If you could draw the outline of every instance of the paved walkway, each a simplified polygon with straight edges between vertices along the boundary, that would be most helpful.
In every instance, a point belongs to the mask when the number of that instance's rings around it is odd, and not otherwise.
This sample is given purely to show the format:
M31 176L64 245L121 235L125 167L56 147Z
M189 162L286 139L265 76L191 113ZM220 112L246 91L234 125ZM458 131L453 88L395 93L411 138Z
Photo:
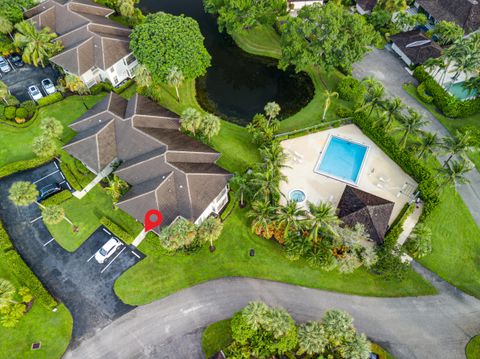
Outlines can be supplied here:
M385 50L380 50L376 49L365 56L362 62L355 65L353 73L355 77L362 79L368 76L372 76L383 83L388 93L393 96L399 96L405 104L413 108L421 114L430 123L424 128L431 132L436 132L442 137L451 135L445 127L428 111L418 102L403 90L402 84L417 81L405 70L404 65L395 55ZM477 169L473 169L466 177L470 180L469 184L459 186L457 189L459 193L468 207L476 223L480 226L480 174ZM440 161L446 159L442 156L438 156Z
M204 358L201 349L201 334L204 328L212 323L229 317L252 300L262 300L271 305L287 308L297 322L321 318L324 311L333 308L344 309L353 315L357 328L390 351L398 358L438 358L453 359L465 357L464 350L469 338L480 332L480 301L461 292L414 262L414 268L423 274L439 289L440 294L435 296L396 298L380 298L353 296L295 286L276 282L244 278L226 278L208 282L186 289L161 300L137 308L123 316L74 349L66 353L65 358L91 359L96 358L166 358L187 359Z
M420 203L416 204L415 210L407 217L403 225L403 231L400 235L397 242L399 245L403 245L418 222L421 215L423 211L423 207L424 207L423 203Z
M143 229L137 236L134 240L132 244L132 246L137 247L139 246L142 241L143 241L147 234Z
M97 175L83 190L79 191L73 192L73 196L74 196L79 199L81 199L92 189L106 177L111 174L113 170L113 166L116 161L117 160L114 160L104 169L100 172Z

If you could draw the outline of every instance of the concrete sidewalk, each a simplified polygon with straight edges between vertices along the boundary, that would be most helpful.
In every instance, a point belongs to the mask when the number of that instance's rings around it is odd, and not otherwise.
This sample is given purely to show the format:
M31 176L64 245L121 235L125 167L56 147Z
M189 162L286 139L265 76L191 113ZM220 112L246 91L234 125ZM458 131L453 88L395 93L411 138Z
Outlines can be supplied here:
M114 160L104 169L100 172L97 175L84 189L80 191L76 191L72 193L76 198L81 199L92 189L106 177L111 174L113 170L114 164L117 160Z

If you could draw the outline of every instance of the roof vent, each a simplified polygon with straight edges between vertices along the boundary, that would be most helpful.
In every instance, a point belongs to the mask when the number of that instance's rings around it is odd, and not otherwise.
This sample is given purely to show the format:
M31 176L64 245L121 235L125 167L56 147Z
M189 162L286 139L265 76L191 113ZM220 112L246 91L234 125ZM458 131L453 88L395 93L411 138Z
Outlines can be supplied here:
M429 39L425 40L423 40L415 41L406 45L406 48L418 47L421 46L431 43L431 40Z

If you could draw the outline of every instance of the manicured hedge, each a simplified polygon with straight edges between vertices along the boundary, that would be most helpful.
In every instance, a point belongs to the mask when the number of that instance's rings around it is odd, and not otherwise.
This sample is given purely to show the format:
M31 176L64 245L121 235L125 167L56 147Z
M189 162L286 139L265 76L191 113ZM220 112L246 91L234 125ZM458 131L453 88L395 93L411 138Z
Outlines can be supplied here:
M40 158L38 157L33 159L15 162L10 163L4 166L0 167L0 178L5 177L14 173L17 172L37 167L49 162L53 159L48 157L46 158Z
M433 101L433 97L426 93L426 86L425 82L423 82L417 87L417 91L418 95L423 102L428 103L432 103Z
M389 229L384 239L384 243L391 246L396 245L400 235L403 231L403 225L405 221L414 210L415 208L415 204L409 204L407 203L402 210L400 214L392 225Z
M55 92L55 93L42 98L37 101L39 107L41 107L49 105L60 101L63 99L63 95L59 92Z
M28 111L24 108L20 107L16 109L16 112L15 117L21 119L26 119L28 116Z
M21 103L20 107L25 109L27 111L28 115L29 118L34 116L33 115L35 114L37 107L37 106L34 101L30 100L29 100Z
M460 118L467 117L480 112L480 96L474 99L462 101L453 96L449 93L429 75L421 65L414 70L414 77L420 82L424 89L433 99L433 103L442 111L445 116L453 118Z
M107 217L103 217L100 219L100 223L113 233L113 234L121 240L128 244L132 243L134 239L134 237L121 227Z
M8 235L3 226L3 224L0 220L0 261L7 264L7 266L12 273L17 277L21 285L28 287L35 298L38 302L50 308L56 307L57 303L22 259L15 249Z
M42 205L47 206L52 206L61 204L66 201L73 197L72 193L68 190L62 190L62 191L42 201Z
M360 81L350 76L346 76L339 82L336 89L338 93L340 98L344 100L354 102L358 102L362 98L366 88L362 85Z
M102 82L95 85L90 88L90 94L92 95L96 95L101 93L102 92L110 92L112 91L118 94L122 93L122 92L133 84L133 80L127 80L123 85L119 87L115 87L111 84L107 82Z
M69 183L76 191L81 191L83 188L80 184L77 179L73 174L71 170L69 165L62 161L60 164L60 167L65 177L65 178Z
M358 112L353 117L353 122L371 139L385 152L408 174L418 183L418 189L421 193L420 195L425 203L423 215L428 215L434 207L438 204L439 200L437 192L438 188L438 184L431 170L424 165L414 154L401 149L393 138L381 132L374 128L374 124L367 117L363 112Z
M4 111L4 115L7 120L14 120L15 118L17 108L14 106L7 106Z

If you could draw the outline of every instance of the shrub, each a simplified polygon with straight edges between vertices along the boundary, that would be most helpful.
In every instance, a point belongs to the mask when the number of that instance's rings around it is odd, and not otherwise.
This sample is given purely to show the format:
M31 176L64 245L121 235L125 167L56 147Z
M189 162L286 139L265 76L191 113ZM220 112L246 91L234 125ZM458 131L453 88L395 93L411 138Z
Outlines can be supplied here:
M24 108L20 107L16 109L15 117L19 119L26 119L28 116L28 111Z
M421 258L431 253L432 251L432 245L431 238L432 234L430 229L423 224L419 223L414 229L407 242L405 246L407 250L411 253L413 257L417 258Z
M412 205L406 204L399 215L396 220L389 229L387 234L384 239L384 245L392 247L396 245L399 237L403 231L403 225L405 221L414 210L416 205L410 204Z
M72 187L73 188L77 191L81 191L83 188L80 184L76 177L75 177L70 169L70 165L69 167L63 160L60 164L60 167L65 177L65 178Z
M344 118L351 117L353 113L354 112L350 109L344 106L338 106L335 110L335 114L340 118Z
M4 114L6 119L9 120L14 120L16 115L16 107L12 106L9 106L5 108Z
M63 95L59 92L55 92L55 93L42 98L37 101L39 107L41 107L49 105L60 101L63 99Z
M363 96L365 90L364 86L360 82L360 81L350 76L345 77L338 83L337 90L340 98L347 101L358 102Z
M426 93L426 86L425 82L422 82L417 88L417 93L421 100L426 103L432 103L433 101L433 97Z
M26 110L29 118L33 116L35 114L37 107L37 106L34 101L30 100L28 101L22 102L20 106Z
M0 105L0 119L5 119L4 113L5 109L5 106L4 105Z
M103 217L100 219L100 223L109 230L117 237L121 240L128 244L132 243L134 239L134 237L124 229L120 226L108 218L107 217Z
M42 201L42 205L46 206L50 206L59 205L73 197L70 191L66 190L62 190L62 191Z
M10 163L4 166L0 167L0 178L2 178L12 174L16 172L22 171L33 168L38 167L51 161L51 158L44 158L38 157L33 159L15 162Z

